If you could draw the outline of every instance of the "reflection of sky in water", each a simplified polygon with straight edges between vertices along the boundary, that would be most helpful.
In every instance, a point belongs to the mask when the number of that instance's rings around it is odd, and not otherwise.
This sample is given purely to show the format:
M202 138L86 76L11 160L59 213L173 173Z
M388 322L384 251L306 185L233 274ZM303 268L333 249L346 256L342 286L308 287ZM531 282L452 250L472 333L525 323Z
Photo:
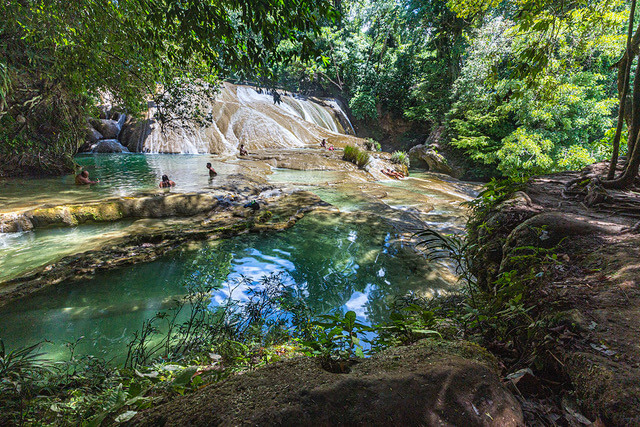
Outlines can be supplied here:
M360 322L378 324L386 318L388 303L393 297L412 291L428 292L432 289L446 289L450 286L418 256L394 243L396 236L373 218L350 215L314 213L306 216L291 229L278 233L250 234L216 242L197 249L180 251L152 262L125 267L117 270L98 272L92 278L79 282L65 282L0 309L0 335L11 348L36 342L44 338L55 341L58 350L51 350L52 357L62 357L61 343L85 336L85 340L78 348L78 352L111 357L120 355L134 331L139 330L143 322L157 313L172 308L175 300L184 296L187 291L184 285L221 285L212 295L213 304L222 304L228 297L245 302L249 297L249 286L237 287L239 277L245 277L254 286L258 285L266 274L281 272L286 284L300 288L309 308L317 314L352 310L356 312Z

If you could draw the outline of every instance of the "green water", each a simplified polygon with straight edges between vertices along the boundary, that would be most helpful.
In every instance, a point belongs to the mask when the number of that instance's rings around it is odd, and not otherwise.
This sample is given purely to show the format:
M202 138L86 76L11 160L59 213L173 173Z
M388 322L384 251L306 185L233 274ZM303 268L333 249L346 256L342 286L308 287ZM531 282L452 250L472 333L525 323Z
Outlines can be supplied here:
M0 281L8 280L34 268L54 262L67 255L98 248L105 240L123 235L133 222L129 221L122 221L114 223L94 225L87 225L71 228L62 228L38 230L31 232L9 233L0 233Z
M171 300L186 294L185 283L202 280L215 282L222 287L212 295L212 304L219 304L230 296L229 284L242 275L256 282L265 275L274 272L283 272L290 283L295 283L305 290L308 303L319 314L333 309L354 310L362 321L376 323L385 318L387 305L391 297L413 291L429 295L448 289L450 285L420 257L394 242L396 236L386 230L384 225L365 216L315 213L305 217L293 228L281 233L242 236L174 254L151 263L137 265L98 274L92 280L61 284L0 309L0 322L2 337L10 348L32 343L46 338L54 343L44 346L51 358L65 358L64 342L84 337L78 346L78 352L120 359L133 332L141 327L143 321L158 312L171 306ZM247 288L235 288L231 296L238 301L245 298Z
M0 180L0 212L8 212L44 204L56 204L91 201L112 197L122 197L149 192L162 192L158 187L162 175L166 174L178 184L170 190L174 192L186 192L212 190L224 184L229 176L243 171L244 167L236 163L222 162L218 157L207 155L100 154L76 156L76 162L88 171L92 180L100 180L99 184L84 186L74 185L74 175L52 178L38 179L36 186L33 179L22 179ZM215 179L209 179L206 162L211 162L218 175Z
M338 208L342 213L308 215L293 228L281 233L242 236L195 249L185 250L154 262L101 273L86 281L60 283L0 309L0 336L10 348L48 339L54 343L44 347L52 358L65 357L64 342L84 337L78 347L78 352L120 359L134 331L140 328L144 320L172 306L173 301L186 294L185 283L196 280L213 280L222 288L212 295L212 304L219 304L227 298L243 300L246 289L237 288L231 296L227 286L242 274L255 282L268 273L284 272L287 282L304 288L310 306L320 314L336 309L356 311L360 320L374 324L385 318L390 298L410 292L432 295L451 288L452 278L448 271L431 267L424 259L402 246L408 231L406 224L427 223L444 232L459 232L463 227L465 209L459 204L473 197L476 186L427 173L412 173L411 179L367 182L356 172L319 171L297 171L274 169L267 177L272 183L311 191ZM0 212L14 211L42 204L84 201L161 191L156 186L162 174L167 174L178 184L174 191L213 191L239 173L246 173L252 168L268 173L268 168L248 161L225 161L206 155L90 155L77 158L93 179L100 179L100 185L74 186L72 176L40 180L10 180L0 182ZM124 235L164 226L174 219L130 221L19 233L0 233L0 281L18 276L36 267L52 263L64 256L98 248ZM210 161L220 174L211 181L204 165Z

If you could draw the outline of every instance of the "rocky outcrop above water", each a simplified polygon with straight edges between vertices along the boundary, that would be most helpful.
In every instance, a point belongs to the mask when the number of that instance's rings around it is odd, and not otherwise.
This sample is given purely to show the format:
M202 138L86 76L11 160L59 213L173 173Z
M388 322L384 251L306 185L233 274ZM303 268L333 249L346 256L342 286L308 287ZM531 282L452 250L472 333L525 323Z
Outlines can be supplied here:
M127 120L127 115L119 113L114 113L112 118L89 118L85 132L85 143L79 148L78 152L107 153L118 153L129 152L126 146L120 143L119 138ZM108 117L109 114L105 113L104 117Z
M140 414L132 422L136 425L364 425L425 425L432 426L455 425L514 426L524 425L521 409L516 399L502 384L496 372L494 359L484 350L476 345L464 342L453 343L427 340L411 346L393 348L354 364L349 373L338 374L325 371L315 359L299 358L273 364L255 371L236 376Z
M412 163L417 165L422 163L427 165L429 171L434 172L443 173L458 178L462 175L461 171L454 168L446 161L448 160L438 152L434 146L424 144L413 147L409 152L410 159Z
M126 115L117 113L116 114L113 119L90 119L90 125L102 135L104 139L118 139L118 137L126 120Z
M160 194L147 196L112 199L98 202L35 208L18 214L0 214L0 229L4 232L26 231L38 228L74 226L89 222L106 222L119 220L127 218L158 218L180 216L192 216L210 211L216 208L220 202L219 196L207 193L187 193L185 194Z
M91 152L96 153L127 153L130 151L117 140L115 139L104 139L99 141L92 147Z

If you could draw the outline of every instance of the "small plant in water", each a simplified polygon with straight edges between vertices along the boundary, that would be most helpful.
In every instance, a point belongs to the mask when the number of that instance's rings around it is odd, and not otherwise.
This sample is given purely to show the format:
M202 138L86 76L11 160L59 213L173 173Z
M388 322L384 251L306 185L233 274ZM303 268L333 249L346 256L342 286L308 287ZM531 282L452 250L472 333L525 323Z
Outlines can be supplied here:
M392 163L405 165L407 168L410 166L410 162L409 157L407 153L403 151L396 151L392 153L391 160Z
M344 149L343 160L348 161L357 165L358 167L363 168L369 163L370 159L370 155L366 152L361 150L357 147L347 145Z

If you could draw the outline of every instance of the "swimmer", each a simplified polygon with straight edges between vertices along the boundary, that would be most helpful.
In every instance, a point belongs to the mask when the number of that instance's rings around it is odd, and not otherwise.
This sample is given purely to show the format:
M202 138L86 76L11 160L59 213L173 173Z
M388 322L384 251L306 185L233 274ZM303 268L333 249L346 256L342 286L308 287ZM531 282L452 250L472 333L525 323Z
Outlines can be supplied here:
M207 163L206 166L209 171L209 175L210 177L214 177L218 174L217 173L213 168L211 163Z
M78 185L86 185L99 183L99 180L95 181L91 181L89 178L89 172L85 170L75 177L75 184Z
M167 175L163 175L162 177L162 181L159 185L160 188L167 188L175 186L177 184L173 181L169 180L168 176Z

